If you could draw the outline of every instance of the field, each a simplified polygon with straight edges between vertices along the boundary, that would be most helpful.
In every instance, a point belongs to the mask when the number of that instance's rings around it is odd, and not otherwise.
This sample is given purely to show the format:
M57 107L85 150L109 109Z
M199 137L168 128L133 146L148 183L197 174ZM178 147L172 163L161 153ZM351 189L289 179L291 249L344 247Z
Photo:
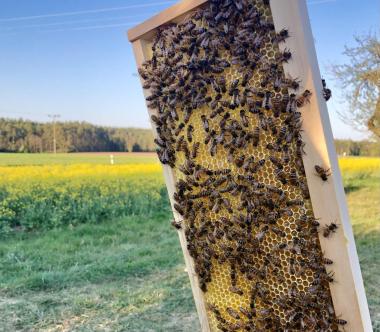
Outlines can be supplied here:
M171 216L160 167L154 155L114 155L115 164L111 166L109 154L47 155L0 155L0 331L162 331L200 331L191 292L176 233L171 228L169 221ZM345 158L340 161L365 284L375 331L380 331L380 291L379 287L380 259L380 159L370 158Z

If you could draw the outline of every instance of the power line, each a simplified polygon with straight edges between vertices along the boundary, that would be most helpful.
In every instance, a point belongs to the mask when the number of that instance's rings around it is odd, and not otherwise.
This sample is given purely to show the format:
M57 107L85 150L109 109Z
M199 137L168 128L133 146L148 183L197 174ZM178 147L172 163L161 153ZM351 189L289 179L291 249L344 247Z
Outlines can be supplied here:
M79 20L60 22L51 23L37 24L26 25L9 27L5 27L3 31L11 31L20 29L31 28L40 28L54 26L67 25L81 23L86 23L97 22L106 21L121 20L139 17L140 16L145 16L145 14L136 14L138 15L133 15L117 17L112 17L97 19Z
M32 32L38 32L42 33L49 32L60 32L71 31L90 30L108 28L123 27L127 27L135 25L141 22L131 22L129 23L128 23L104 25L86 26L73 28L59 29L50 29L36 30ZM20 31L9 31L11 32L4 31L0 31L0 35L12 35L22 32Z
M41 32L59 32L70 31L89 30L107 28L122 27L126 27L138 24L139 22L131 22L129 23L116 24L104 25L99 25L83 27L70 28L64 29L57 29L41 30Z
M56 146L56 120L62 116L59 114L48 114L48 117L52 119L53 129L53 151L55 155L57 151Z
M164 1L160 2L145 4L139 4L120 7L114 7L98 9L82 11L69 12L65 12L50 14L38 15L32 16L16 17L0 19L0 22L8 22L17 21L30 20L44 18L56 17L69 16L96 13L115 11L139 8L144 8L162 5L174 4L174 1Z

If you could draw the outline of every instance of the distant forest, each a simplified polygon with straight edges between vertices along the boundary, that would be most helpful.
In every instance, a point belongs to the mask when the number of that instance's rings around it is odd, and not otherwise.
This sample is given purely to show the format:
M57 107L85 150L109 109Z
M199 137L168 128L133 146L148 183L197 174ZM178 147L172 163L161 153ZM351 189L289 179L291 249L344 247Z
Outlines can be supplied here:
M85 122L56 122L55 126L56 132L56 140L57 152L132 152L155 151L155 147L151 130L147 129L127 128L113 128L93 125ZM0 118L0 152L17 152L32 153L49 152L53 151L53 145L54 129L52 123L40 123L31 121Z
M155 151L155 147L151 130L147 129L129 128L118 128L98 126L83 122L56 122L56 129L57 152L144 152ZM23 152L28 153L53 152L53 123L41 123L23 120L16 120L0 118L0 152ZM336 140L335 143L338 155L369 156L380 156L380 142L341 140Z

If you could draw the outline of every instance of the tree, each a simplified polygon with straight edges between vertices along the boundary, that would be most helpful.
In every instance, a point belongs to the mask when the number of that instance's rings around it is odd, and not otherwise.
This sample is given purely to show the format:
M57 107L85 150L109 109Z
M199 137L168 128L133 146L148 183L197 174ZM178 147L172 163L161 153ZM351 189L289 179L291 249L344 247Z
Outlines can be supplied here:
M95 152L108 151L112 152L134 151L155 151L155 146L153 136L150 130L146 129L130 128L112 128L99 126L95 126L85 122L56 122L56 132L57 150L60 152ZM0 118L0 152L47 152L53 150L53 127L51 123L40 123L29 121Z
M349 104L349 109L339 114L343 121L361 129L368 129L380 139L380 42L378 38L375 34L370 33L367 35L359 37L355 37L356 45L353 47L345 47L344 53L349 59L350 64L337 65L332 68L333 73L345 91L345 98Z

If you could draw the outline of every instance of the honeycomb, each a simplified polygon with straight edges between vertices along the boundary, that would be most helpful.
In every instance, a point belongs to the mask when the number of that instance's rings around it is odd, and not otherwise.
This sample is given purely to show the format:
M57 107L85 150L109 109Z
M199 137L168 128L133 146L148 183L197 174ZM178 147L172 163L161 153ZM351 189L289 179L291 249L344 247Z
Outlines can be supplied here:
M293 61L278 49L279 35L274 32L270 8L266 1L231 0L215 1L210 2L180 23L170 24L159 29L152 45L151 58L139 71L152 95L147 98L149 107L155 111L152 120L156 123L158 135L157 143L160 160L172 167L176 180L175 208L183 217L183 221L175 226L184 230L189 252L193 259L207 305L211 331L339 331L329 289L332 276L326 272L325 264L333 264L323 257L318 238L318 222L311 207L302 159L299 111L286 109L293 99L289 86L276 86L275 79L268 80L268 72L274 71L277 78L287 81L280 61ZM207 46L220 37L216 22L217 13L234 13L223 19L222 28L225 40L236 42L241 32L237 27L242 27L248 16L266 29L256 34L261 38L257 67L248 68L241 64L228 46ZM216 57L230 64L221 70L210 70ZM299 94L293 103L300 107L307 101L306 94ZM191 84L184 84L186 74L192 63L198 64L188 78ZM240 92L247 87L252 91L246 102ZM280 111L276 112L275 100L280 101ZM188 50L199 48L195 55ZM220 108L212 106L213 100Z

